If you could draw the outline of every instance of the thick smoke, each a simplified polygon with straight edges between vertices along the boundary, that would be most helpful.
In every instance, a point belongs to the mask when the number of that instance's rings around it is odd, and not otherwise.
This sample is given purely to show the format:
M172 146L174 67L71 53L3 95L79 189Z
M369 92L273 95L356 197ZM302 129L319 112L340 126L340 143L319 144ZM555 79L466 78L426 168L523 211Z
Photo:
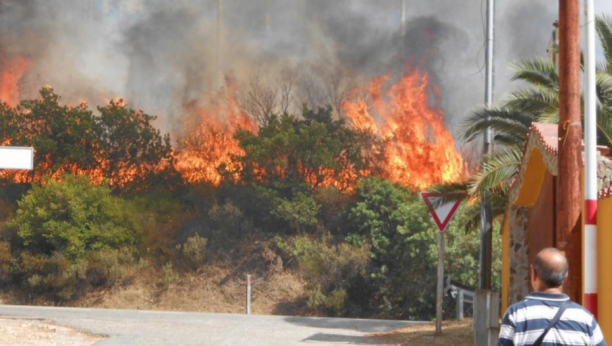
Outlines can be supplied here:
M218 25L218 0L0 0L0 60L5 64L12 56L24 56L31 61L21 86L22 97L34 97L40 87L51 84L66 102L88 101L94 105L103 104L106 98L122 96L133 106L159 116L164 131L180 133L186 105L213 102L228 75L246 90L286 86L286 79L292 80L292 95L283 109L297 111L304 102L311 105L330 104L338 109L340 100L355 86L362 85L374 76L388 73L398 78L408 65L427 69L440 87L442 105L450 125L455 124L483 101L484 27L485 4L483 0L450 1L446 0L408 1L407 35L401 36L400 23L401 0L223 0L222 26ZM545 55L557 9L556 2L541 0L512 0L498 3L496 82L498 100L509 88L509 63L517 59Z

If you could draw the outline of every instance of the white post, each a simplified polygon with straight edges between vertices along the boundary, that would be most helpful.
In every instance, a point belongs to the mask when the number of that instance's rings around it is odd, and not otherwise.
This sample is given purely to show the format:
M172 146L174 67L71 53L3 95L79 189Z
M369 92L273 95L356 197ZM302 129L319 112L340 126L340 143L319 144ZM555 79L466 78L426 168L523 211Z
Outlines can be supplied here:
M436 335L440 335L442 332L443 303L444 269L444 254L445 250L444 245L444 232L438 232L439 238L438 264L438 268L437 275L438 273L437 288L436 317Z
M405 36L407 32L407 0L401 0L402 4L401 13L401 32L402 36Z
M456 317L458 321L462 321L464 316L464 290L462 289L458 289L457 293L456 308Z
M585 129L584 134L585 150L585 235L583 252L584 258L585 307L597 317L597 201L598 197L597 160L597 106L596 83L596 49L595 42L596 38L594 4L594 0L585 0L586 33L585 80Z
M246 311L247 315L251 315L251 288L252 282L251 275L247 275L247 292L246 307Z
M217 40L216 44L217 52L216 51L217 57L217 87L221 88L223 84L224 64L223 60L224 58L223 50L224 48L224 25L223 0L217 0Z

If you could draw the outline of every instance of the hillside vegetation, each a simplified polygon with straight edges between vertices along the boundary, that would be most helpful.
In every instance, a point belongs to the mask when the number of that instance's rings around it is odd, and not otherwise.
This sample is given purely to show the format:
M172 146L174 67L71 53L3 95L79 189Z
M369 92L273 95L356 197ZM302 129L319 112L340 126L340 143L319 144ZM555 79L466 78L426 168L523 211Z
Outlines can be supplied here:
M155 118L117 101L93 111L85 105L64 106L53 90L45 88L39 99L23 101L17 107L0 106L0 142L6 145L33 145L36 149L34 172L2 172L0 188L0 285L6 302L18 303L237 312L243 311L245 278L248 273L254 276L254 310L260 313L415 319L432 319L434 311L437 256L437 230L418 192L386 181L384 148L369 132L355 131L342 120L334 119L331 109L304 110L302 114L273 116L256 131L241 130L234 134L242 153L214 167L222 178L219 182L188 183L175 167L175 158L181 151L153 126ZM465 227L469 219L461 210L447 231L446 271L455 280L474 287L477 281L478 233ZM495 283L499 282L499 254L495 254ZM453 303L448 301L447 313L451 314Z

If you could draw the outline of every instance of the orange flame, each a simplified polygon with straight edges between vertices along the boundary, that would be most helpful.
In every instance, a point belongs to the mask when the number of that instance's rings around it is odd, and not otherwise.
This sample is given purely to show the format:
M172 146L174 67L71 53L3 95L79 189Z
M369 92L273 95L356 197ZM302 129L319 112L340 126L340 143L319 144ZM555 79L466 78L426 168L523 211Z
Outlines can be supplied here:
M19 101L20 96L19 93L19 83L25 72L29 64L29 59L18 56L14 58L4 58L0 59L0 64L2 64L2 68L0 70L0 101L6 102L11 106L15 106Z
M242 154L243 152L234 136L238 130L243 129L248 131L255 132L257 127L250 117L239 108L237 100L237 83L232 79L227 79L225 90L220 92L217 101L206 107L187 105L186 110L192 119L186 123L187 134L183 138L180 144L180 149L176 158L176 167L186 182L193 183L209 182L218 185L223 178L219 171L220 166L225 166L228 171L236 171L233 156ZM194 121L197 125L193 125Z
M454 139L444 124L444 115L438 106L430 107L431 94L438 95L438 89L430 83L429 74L416 69L405 75L395 83L388 86L391 76L382 76L374 79L367 91L355 90L353 100L344 103L343 110L355 129L370 131L380 136L387 142L388 162L385 170L392 181L417 189L422 189L436 184L458 181L464 177L464 165L462 156L456 151Z

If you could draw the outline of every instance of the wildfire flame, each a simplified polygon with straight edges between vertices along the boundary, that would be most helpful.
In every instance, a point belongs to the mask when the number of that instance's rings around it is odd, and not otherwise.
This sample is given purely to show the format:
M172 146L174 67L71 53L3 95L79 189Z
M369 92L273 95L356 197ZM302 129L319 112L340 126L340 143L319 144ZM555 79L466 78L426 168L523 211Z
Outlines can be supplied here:
M0 69L0 101L5 102L11 106L15 106L19 101L19 83L25 72L29 64L29 59L19 56L11 58L0 58L0 64L3 66Z
M373 80L367 90L354 90L352 99L343 103L343 110L354 128L371 132L382 137L387 143L388 162L385 170L392 181L418 190L437 184L461 180L464 176L464 164L462 156L456 151L454 139L444 124L444 114L438 105L431 107L431 94L439 96L439 90L430 82L429 74L418 69L414 69L392 84L390 76L381 76Z
M232 160L233 156L242 154L243 152L234 136L238 130L243 129L248 131L255 132L257 127L250 117L239 108L237 100L237 84L235 80L227 79L225 90L221 91L216 103L212 103L209 107L196 106L192 104L185 106L186 111L192 118L187 123L186 134L181 141L179 151L176 158L176 167L185 181L192 184L204 182L209 182L217 185L223 180L218 167L225 166L228 171L236 171L236 163Z

